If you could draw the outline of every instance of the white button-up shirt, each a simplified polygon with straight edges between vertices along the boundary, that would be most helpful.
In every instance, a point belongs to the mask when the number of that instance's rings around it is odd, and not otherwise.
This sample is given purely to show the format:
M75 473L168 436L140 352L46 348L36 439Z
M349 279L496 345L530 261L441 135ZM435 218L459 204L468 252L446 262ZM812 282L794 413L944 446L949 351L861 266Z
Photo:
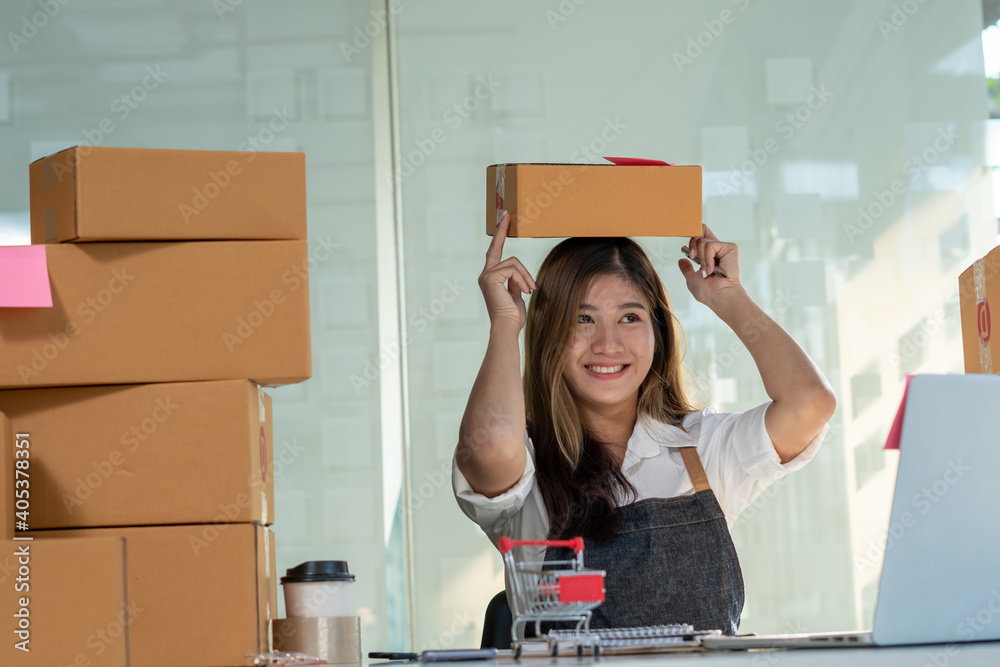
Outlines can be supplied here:
M635 501L651 498L666 498L695 494L694 487L685 467L678 447L696 447L710 484L725 514L730 528L743 510L775 480L806 465L815 455L828 429L828 423L797 458L783 465L765 428L764 417L769 402L743 413L718 413L711 407L686 415L683 429L646 418L639 418L628 442L622 470L638 492ZM526 433L525 442L527 453L524 471L516 484L506 492L492 498L475 493L453 459L453 490L463 512L478 524L496 546L502 535L518 540L539 540L547 538L549 521L540 490L536 484L533 444ZM543 560L544 549L524 547L515 550L515 561Z

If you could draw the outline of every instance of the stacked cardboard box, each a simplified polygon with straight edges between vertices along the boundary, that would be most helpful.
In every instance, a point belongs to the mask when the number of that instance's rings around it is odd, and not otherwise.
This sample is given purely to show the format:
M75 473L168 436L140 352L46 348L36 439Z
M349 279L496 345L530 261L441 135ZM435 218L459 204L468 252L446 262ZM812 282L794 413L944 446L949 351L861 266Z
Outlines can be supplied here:
M273 449L271 401L260 387L302 381L311 375L303 155L76 147L31 164L32 243L43 244L52 307L0 308L0 410L4 452L12 458L27 449L31 504L26 522L0 544L31 544L35 572L63 569L64 573L32 594L32 654L11 664L191 665L207 667L246 664L245 656L270 650L269 623L277 614L273 532ZM7 475L0 509L15 520L14 480ZM66 572L77 574L81 582L62 597L57 587L73 579ZM16 623L17 599L0 610ZM56 632L71 614L79 615L70 632ZM3 470L13 473L17 464L10 458Z
M992 332L990 302L1000 305L1000 247L996 247L960 274L959 281L960 305L963 340L965 369L966 373L978 373L995 374L1000 373L1000 342L991 341Z

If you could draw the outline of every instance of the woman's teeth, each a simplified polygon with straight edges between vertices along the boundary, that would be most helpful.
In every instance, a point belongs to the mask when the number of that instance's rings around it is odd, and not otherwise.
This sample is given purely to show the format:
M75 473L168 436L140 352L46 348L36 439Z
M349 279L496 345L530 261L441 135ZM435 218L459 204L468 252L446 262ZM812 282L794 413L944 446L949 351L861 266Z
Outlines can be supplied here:
M589 365L585 367L591 371L596 373L603 374L611 374L619 372L625 368L625 365L611 366L597 366Z

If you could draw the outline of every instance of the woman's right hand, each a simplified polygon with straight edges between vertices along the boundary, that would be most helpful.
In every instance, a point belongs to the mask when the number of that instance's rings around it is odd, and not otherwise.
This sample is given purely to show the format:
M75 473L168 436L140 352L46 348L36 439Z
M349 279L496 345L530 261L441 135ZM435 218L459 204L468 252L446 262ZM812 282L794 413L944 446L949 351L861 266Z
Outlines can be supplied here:
M515 322L519 330L524 327L526 320L526 307L522 294L529 294L538 287L529 272L515 256L502 260L503 247L510 224L510 214L505 212L495 231L486 254L486 263L478 282L484 296L489 316L492 325L507 321Z

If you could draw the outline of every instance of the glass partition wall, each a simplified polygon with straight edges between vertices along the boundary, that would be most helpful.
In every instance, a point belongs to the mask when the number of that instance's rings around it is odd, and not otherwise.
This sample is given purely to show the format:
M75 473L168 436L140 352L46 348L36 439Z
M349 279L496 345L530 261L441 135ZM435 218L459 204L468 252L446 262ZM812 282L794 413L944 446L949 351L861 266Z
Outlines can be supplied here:
M364 2L309 0L273 3L256 0L183 1L77 0L68 3L19 0L0 4L0 26L4 27L0 58L0 243L28 243L28 162L73 144L220 150L303 151L306 155L313 379L273 391L277 572L311 559L346 559L357 578L353 605L363 621L363 645L375 648L408 643L403 532L396 514L402 464L399 450L388 464L384 459L383 439L382 378L370 368L378 365L381 341L379 303L394 303L395 291L380 299L376 227L375 124L372 39L384 34L384 24L373 23L372 8Z
M305 151L307 160L314 378L274 392L278 572L307 559L346 558L357 577L355 608L363 620L365 650L478 646L486 602L504 586L500 556L452 500L450 465L462 411L485 349L489 324L477 282L488 240L483 233L485 167L496 162L597 162L610 154L703 165L704 219L720 238L740 244L743 282L756 300L803 345L834 385L840 404L824 446L809 467L771 487L738 518L734 531L748 591L741 631L831 630L869 627L885 542L896 456L881 449L907 372L962 372L956 276L998 240L986 151L990 141L981 44L983 9L977 0L936 3L715 0L704 2L633 0L613 3L515 0L505 3L297 0L293 2L76 0L65 4L16 0L0 8L6 38L0 53L0 243L27 243L27 162L75 143L143 147ZM686 332L686 370L701 403L725 411L743 411L767 400L753 361L732 332L689 296L676 264L683 239L644 239ZM556 240L515 239L505 249L534 271Z
M708 2L513 2L486 4L445 0L408 6L396 17L405 303L408 311L428 310L451 289L456 294L412 341L407 367L411 419L408 457L411 491L447 471L462 412L485 349L489 324L476 282L485 251L483 190L486 164L505 162L600 162L603 156L635 156L703 166L704 220L720 238L740 244L741 278L752 295L811 355L835 387L840 405L823 446L812 464L775 484L741 515L733 530L748 590L741 631L768 632L870 628L897 457L881 450L908 372L963 372L956 276L998 240L989 179L982 159L986 105L981 43L982 9L978 0L930 3L715 0ZM446 481L412 511L413 633L417 647L443 642L464 626L456 644L478 643L486 603L504 586L501 559L483 534L458 510ZM689 295L677 265L683 239L644 239L687 335L686 372L707 406L740 412L768 400L753 361L732 331ZM505 247L533 272L556 240L515 239Z

